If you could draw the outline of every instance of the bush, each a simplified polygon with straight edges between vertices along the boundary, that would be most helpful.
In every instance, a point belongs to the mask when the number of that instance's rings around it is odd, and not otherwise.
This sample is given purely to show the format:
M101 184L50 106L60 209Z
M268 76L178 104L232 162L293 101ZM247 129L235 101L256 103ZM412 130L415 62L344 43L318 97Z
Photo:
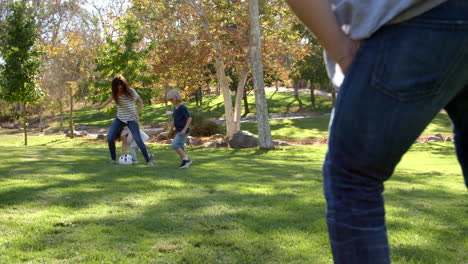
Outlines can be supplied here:
M211 136L215 134L218 134L223 133L222 127L214 121L210 120L203 116L198 113L193 113L191 114L192 118L192 122L190 126L191 130L191 133L190 131L191 136L200 137L204 137Z

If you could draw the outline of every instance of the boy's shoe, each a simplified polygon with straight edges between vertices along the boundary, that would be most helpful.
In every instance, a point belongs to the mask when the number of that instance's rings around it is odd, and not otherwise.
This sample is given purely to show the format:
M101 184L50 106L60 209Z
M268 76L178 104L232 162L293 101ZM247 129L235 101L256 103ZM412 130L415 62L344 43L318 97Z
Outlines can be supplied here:
M111 164L116 165L114 164L118 164L119 163L115 160L111 160Z
M138 161L132 161L132 165L137 165L138 163Z
M189 158L188 160L182 160L182 162L179 168L180 169L189 168L189 165L193 163L192 162Z
M150 161L146 164L149 166L154 166L154 163L151 161Z

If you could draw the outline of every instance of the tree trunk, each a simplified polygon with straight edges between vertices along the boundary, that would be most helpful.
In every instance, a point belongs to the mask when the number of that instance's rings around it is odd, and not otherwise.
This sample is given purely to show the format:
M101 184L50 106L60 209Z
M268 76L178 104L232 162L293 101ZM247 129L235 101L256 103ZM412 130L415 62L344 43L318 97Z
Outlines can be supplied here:
M39 108L39 128L40 132L43 132L43 108L42 103L40 103Z
M245 86L247 80L249 67L249 57L250 51L249 51L246 57L241 73L239 77L239 81L236 93L235 109L234 113L235 131L233 132L236 132L240 130L240 124L242 112L242 100L244 96ZM247 108L248 110L248 105Z
M63 127L63 120L64 116L63 109L63 105L62 100L59 100L60 114L60 128L62 131Z
M69 122L70 134L70 138L73 139L74 137L74 132L73 115L73 87L71 84L69 89L70 103L70 111Z
M233 110L232 104L232 100L228 83L225 71L225 65L223 60L223 56L220 41L209 34L210 30L210 26L206 21L206 17L203 8L194 0L187 0L188 2L199 16L203 27L208 34L208 37L214 50L214 54L216 74L224 100L225 110L226 128L227 132L226 135L228 138L232 138L235 128Z
M303 104L299 96L299 89L300 81L294 81L294 86L293 84L294 92L294 96L296 100L297 100L299 104L299 108L301 109L303 108Z
M199 103L200 107L202 106L203 102L203 91L201 86L200 85L198 92L199 99Z
M336 90L334 85L332 84L331 85L332 102L332 106L334 107L336 103Z
M21 104L21 119L23 124L24 140L24 145L27 146L28 144L28 137L27 130L28 124L26 118L27 113L26 110L26 105Z
M310 92L311 103L314 109L317 109L316 105L316 101L315 92L314 94L315 90L315 89L314 85L312 81L310 81Z
M244 100L243 106L244 104L244 112L242 116L242 117L246 117L250 112L248 100L248 95L246 90L244 88L243 102Z
M249 14L250 20L251 42L251 50L252 48L251 57L252 71L255 94L256 102L256 111L258 127L259 140L261 149L274 149L274 147L271 135L269 120L268 107L264 88L263 69L262 61L261 38L259 14L258 0L249 0Z
M24 143L26 147L28 144L27 129L28 123L27 125L26 119L23 120L24 134L24 138L25 142L24 140L25 143Z

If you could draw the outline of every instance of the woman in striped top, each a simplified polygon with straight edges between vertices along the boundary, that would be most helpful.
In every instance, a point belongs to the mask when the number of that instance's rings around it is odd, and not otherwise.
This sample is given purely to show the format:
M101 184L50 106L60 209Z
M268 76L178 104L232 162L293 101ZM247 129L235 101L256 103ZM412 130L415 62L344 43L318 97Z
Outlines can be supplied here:
M107 138L108 140L108 144L113 164L117 163L116 158L116 153L115 140L119 132L126 126L129 128L135 141L140 149L146 161L149 166L154 166L152 161L153 155L148 154L147 149L140 136L138 121L142 106L142 100L134 89L129 87L124 77L120 76L113 79L112 84L112 96L102 105L97 108L98 111L105 107L113 101L114 101L117 107L117 116L110 127ZM138 112L135 106L135 101L138 105Z

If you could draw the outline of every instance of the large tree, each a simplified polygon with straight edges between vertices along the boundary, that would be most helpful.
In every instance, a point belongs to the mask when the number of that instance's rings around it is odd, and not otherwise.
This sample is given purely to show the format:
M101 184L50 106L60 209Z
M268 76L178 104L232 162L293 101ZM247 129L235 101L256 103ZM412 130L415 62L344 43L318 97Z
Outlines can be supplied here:
M261 41L261 34L259 16L259 11L258 0L249 0L249 8L251 40L251 53L252 71L255 93L257 114L258 130L260 144L260 148L265 149L273 149L274 147L272 140L269 121L268 107L265 93L262 58Z
M42 90L37 86L37 76L39 72L41 64L40 58L41 53L38 47L38 34L36 29L35 20L32 9L28 8L24 2L14 2L9 5L11 12L6 19L4 40L0 48L0 52L4 62L1 66L0 85L1 90L0 95L2 99L8 102L21 104L22 108L21 118L23 122L25 139L25 145L27 145L27 130L28 124L26 121L26 110L29 104L35 103L39 101L43 94Z
M106 44L99 49L98 53L96 70L100 75L98 80L95 84L94 90L96 99L102 101L109 96L110 84L110 79L118 75L123 75L128 81L132 88L135 88L145 102L150 103L151 98L155 95L157 91L154 86L158 78L150 68L147 57L152 47L151 43L146 43L141 30L141 25L132 13L128 13L118 22L117 29L119 34L116 38L109 34L106 37Z

